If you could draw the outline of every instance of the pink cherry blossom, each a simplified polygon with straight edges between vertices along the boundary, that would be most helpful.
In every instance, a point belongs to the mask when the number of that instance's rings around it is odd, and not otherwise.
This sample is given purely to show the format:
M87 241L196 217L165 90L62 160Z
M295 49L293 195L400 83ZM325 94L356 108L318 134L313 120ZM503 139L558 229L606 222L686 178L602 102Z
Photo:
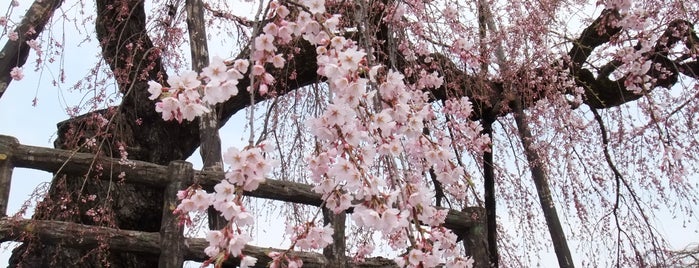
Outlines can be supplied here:
M261 35L256 37L255 40L255 49L259 51L275 52L276 48L273 43L274 41L274 36L270 34L263 34Z
M201 81L197 78L197 73L193 71L187 71L182 74L178 76L176 75L169 77L167 81L170 86L174 89L179 90L195 89L201 85Z
M323 0L303 0L301 3L307 7L308 7L309 11L314 14L321 14L325 12L325 1Z
M275 68L281 68L284 66L285 62L285 60L281 54L278 54L276 55L270 59L270 60Z
M184 120L192 121L197 117L205 113L211 112L210 111L210 110L200 103L187 103L181 110L182 118L186 119Z
M242 251L244 247L251 239L251 237L245 234L238 234L231 238L229 243L228 246L228 250L230 254L234 257L236 257L242 254Z
M277 34L277 39L278 37L280 44L285 44L289 43L292 39L293 29L296 25L292 22L289 22L284 26L279 27Z
M298 35L297 36L302 34L301 29L305 28L308 23L312 21L311 14L308 13L304 11L301 11L297 16L296 21L294 27L294 35Z
M249 61L244 59L238 59L234 61L233 66L237 71L243 74L247 73L249 66Z
M461 268L472 268L474 264L474 263L473 259L469 257L467 258L462 258L458 257L446 263L448 267Z
M342 213L346 210L351 207L351 197L347 194L334 193L330 195L326 201L326 207L330 209L335 213ZM330 180L325 180L324 183L318 184L317 187L326 186L326 189L315 188L314 186L314 190L320 189L320 193L330 192L334 187L334 183Z
M416 267L425 259L425 253L418 249L412 249L408 254L408 262L411 266Z
M223 201L219 203L216 203L219 205L215 206L215 208L220 211L222 215L225 219L229 221L235 217L241 212L241 208L235 201L231 200L229 201Z
M364 226L372 228L378 226L380 221L380 215L374 210L367 207L363 205L358 205L360 206L355 206L354 212L351 217L359 226Z
M266 72L263 66L259 64L255 64L253 67L252 75L258 76L264 74Z
M10 75L12 79L17 81L22 80L24 76L23 71L21 67L13 67L10 73Z
M360 62L366 53L359 51L355 49L349 49L339 53L338 57L340 61L340 66L343 70L348 71L356 70L359 66Z
M279 29L277 25L274 23L267 23L263 28L263 32L270 35L275 36L277 35Z
M339 25L340 21L340 15L338 14L333 14L330 18L326 19L323 25L325 28L332 32L337 31L337 26Z
M207 246L204 250L205 254L210 257L212 258L217 256L221 251L221 247L215 246Z
M215 193L214 198L214 202L220 202L231 201L234 199L235 195L235 186L226 180L222 180L222 181L215 185L214 188Z
M257 258L249 256L244 256L241 260L239 266L241 268L243 268L254 267L257 261Z
M149 84L148 91L151 95L149 98L150 100L154 100L158 98L162 93L162 85L156 82L151 80L152 81L148 81L148 86Z
M254 216L249 213L245 211L242 211L236 215L235 219L235 223L239 226L249 226L254 224Z
M36 39L32 39L25 42L32 48L32 49L36 51L37 55L41 55L42 53L42 51L39 43Z
M161 113L163 120L168 121L174 119L181 121L182 116L179 110L180 103L176 98L172 97L167 97L163 99L162 98L161 102L156 103L156 112Z
M275 10L276 13L278 17L283 19L284 18L290 14L290 12L287 7L283 5L279 5Z
M204 89L204 96L202 99L202 101L212 104L222 103L228 100L232 97L238 94L238 87L237 89L238 80L230 78L222 82L214 82L206 85Z
M210 244L210 245L219 246L224 246L225 237L221 231L216 230L212 230L207 232L206 239Z
M227 67L224 62L223 59L217 56L214 56L211 61L209 65L202 70L201 76L209 78L212 82L226 81L229 77L227 71Z
M242 157L240 155L240 150L234 147L229 147L225 154L224 152L223 159L224 163L225 163L235 168L237 168L242 165L243 161Z
M189 198L185 198L178 207L177 209L183 212L205 211L211 204L213 196L200 189L199 189L194 191L194 192Z

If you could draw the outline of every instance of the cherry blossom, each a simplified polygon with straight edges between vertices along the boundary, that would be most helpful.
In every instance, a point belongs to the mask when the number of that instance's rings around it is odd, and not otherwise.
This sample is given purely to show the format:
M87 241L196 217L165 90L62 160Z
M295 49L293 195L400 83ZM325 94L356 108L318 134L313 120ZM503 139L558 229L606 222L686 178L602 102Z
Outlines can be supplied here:
M320 14L325 13L325 5L324 0L305 0L301 2L307 7L308 7L310 12L314 14Z
M183 121L182 120L182 115L179 109L180 103L176 98L172 97L166 97L156 104L156 112L161 113L163 120L167 121L175 119L179 122Z
M23 71L21 67L13 67L10 73L11 78L17 81L22 80L24 76Z
M285 60L281 54L278 54L273 57L271 57L273 58L269 61L273 63L274 67L278 68L282 68L284 66L285 62Z
M247 73L249 65L249 61L242 59L238 59L234 61L233 66L238 72L243 73L241 74Z
M227 67L224 63L223 59L215 55L212 59L209 66L203 68L201 76L209 78L211 82L221 82L225 81L229 79L229 75L227 71Z
M202 103L221 103L237 93L237 81L251 69L249 75L255 81L247 90L266 95L276 79L264 68L266 63L281 69L286 62L286 56L277 52L276 42L283 43L300 36L316 45L318 68L317 73L327 78L331 96L329 102L319 114L305 123L323 149L307 156L312 180L317 183L313 190L323 196L326 207L339 214L353 207L352 220L359 226L376 230L391 238L390 245L396 248L412 247L405 259L396 261L411 267L432 267L447 260L459 264L453 256L456 236L442 226L447 214L445 210L432 207L430 189L418 182L427 169L433 169L438 180L455 192L463 191L467 175L461 166L454 164L455 155L442 147L450 143L451 136L439 131L429 137L422 135L425 124L435 124L434 109L421 89L441 87L445 81L438 73L421 70L416 84L407 83L402 73L379 66L369 66L366 52L355 43L334 33L341 20L340 16L315 17L325 12L324 0L310 0L301 2L312 14L300 10L292 23L283 19L290 14L287 7L275 2L271 5L278 18L265 25L254 39L252 60L235 60L230 69L222 59L215 57L199 76L190 71L167 79L172 89L156 106L156 110L163 113L163 119L191 120L206 111ZM204 197L196 190L182 198L181 211L199 211L205 206L213 206L230 223L223 230L213 231L207 236L210 246L205 250L212 259L226 251L233 257L241 256L243 247L252 239L238 228L253 224L253 218L240 201L242 191L254 191L278 163L264 156L273 147L262 144L241 149L229 148L223 156L223 162L230 166L223 181L214 187L214 192ZM289 228L293 247L302 250L320 249L333 242L331 226L319 226L312 220ZM467 119L473 111L467 98L458 103L447 102L443 110L457 119ZM487 144L488 140L480 135L478 124L466 124L456 137L478 145ZM290 258L283 252L272 252L272 267L294 267L303 265L299 259ZM378 164L400 166L392 177L370 173L371 167ZM152 99L158 98L163 93L156 83L148 84ZM431 159L429 166L418 159ZM395 164L400 159L406 163ZM421 223L431 228L421 228Z
M182 202L178 205L177 210L180 213L184 213L200 211L205 211L210 205L212 201L212 195L207 193L204 190L198 189L191 192L187 197L182 199Z
M276 50L276 48L273 43L274 38L272 34L263 34L255 38L255 48L259 50L263 50L268 52L272 52Z
M241 260L239 266L241 268L243 268L254 267L257 261L257 258L249 256L244 256Z
M184 91L187 90L195 89L201 85L201 81L199 80L196 72L192 71L187 71L182 74L170 76L167 81L171 88Z
M325 247L333 242L332 234L334 232L331 226L327 225L323 227L316 226L313 224L305 224L303 225L294 227L290 229L292 236L292 241L295 241L295 246L302 250L315 249L321 249Z
M39 42L35 39L32 39L25 42L37 53L37 56L41 57L43 53Z
M162 85L154 81L148 81L148 86L149 84L148 91L151 95L149 98L150 100L154 100L158 98L162 93Z
M245 234L239 234L230 239L229 243L227 248L228 248L229 253L234 257L236 257L242 254L242 251L244 247L251 239L251 237Z

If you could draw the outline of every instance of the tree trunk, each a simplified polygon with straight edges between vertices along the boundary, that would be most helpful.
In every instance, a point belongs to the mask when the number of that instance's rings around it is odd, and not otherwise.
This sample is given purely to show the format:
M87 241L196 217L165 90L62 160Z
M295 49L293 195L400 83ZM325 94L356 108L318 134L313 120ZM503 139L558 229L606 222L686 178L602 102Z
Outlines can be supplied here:
M519 134L530 169L546 222L553 244L554 250L558 259L559 267L564 268L573 268L574 266L571 254L567 242L551 193L547 173L544 168L544 162L537 151L532 146L532 142L533 138L527 122L526 115L519 104L515 104L515 119Z
M58 123L59 137L55 144L58 148L71 149L78 148L88 138L106 139L101 151L102 155L119 157L118 147L122 144L128 152L128 158L147 161L165 165L172 160L183 159L192 153L198 142L198 128L172 123L163 122L154 110L154 103L147 98L147 80L167 80L159 57L145 31L145 14L143 4L141 0L117 1L98 0L96 30L102 49L103 56L114 72L120 89L125 96L120 108L99 112L101 116L112 119L106 130L94 121L95 113ZM118 177L111 182L105 182L92 178L98 171L96 167L94 174L86 174L84 178L66 180L63 174L56 174L48 194L36 210L33 219L70 221L79 223L115 227L122 229L158 232L162 215L163 189L118 182ZM59 245L55 246L26 241L23 245L15 250L11 259L11 266L34 267L68 266L83 267L157 267L158 255L112 252L105 248L96 248L91 250L63 248ZM102 133L111 133L110 136L97 136ZM96 212L98 217L87 216ZM141 75L146 73L145 80Z

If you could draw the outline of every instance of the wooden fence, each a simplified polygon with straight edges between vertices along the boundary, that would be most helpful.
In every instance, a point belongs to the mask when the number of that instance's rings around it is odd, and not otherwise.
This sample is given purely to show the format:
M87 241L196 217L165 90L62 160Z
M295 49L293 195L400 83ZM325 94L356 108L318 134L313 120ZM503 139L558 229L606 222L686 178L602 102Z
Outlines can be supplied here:
M203 186L214 186L224 175L220 172L209 172L194 170L191 163L184 161L173 161L167 166L139 161L130 161L126 165L118 159L65 150L23 145L14 137L0 135L0 213L5 216L0 219L0 241L19 241L22 235L31 234L45 243L59 243L63 245L78 248L93 247L105 242L111 249L121 251L137 251L142 253L159 254L159 267L173 267L181 268L185 260L203 261L209 258L204 254L204 249L209 243L203 238L184 238L183 231L172 212L177 205L176 193L196 180ZM145 184L164 188L163 214L160 232L147 232L117 229L66 222L10 218L6 216L13 168L27 168L62 174L84 175L89 171L97 156L105 169L100 178L107 180L123 172L127 183ZM308 252L290 252L289 256L298 256L303 262L305 267L397 267L392 260L380 257L368 258L363 263L352 263L345 258L344 228L345 214L324 213L324 219L333 225L335 232L335 243L324 249L323 254ZM464 211L449 210L444 226L463 238L465 247L479 264L485 264L487 260L483 236L485 232L484 227L484 212L482 208L471 208ZM294 182L267 179L257 190L244 193L249 196L317 206L322 204L321 196L311 190L312 186ZM280 249L246 246L244 254L257 258L257 267L265 267L271 259L265 254L271 251L285 251ZM75 239L78 233L81 239Z

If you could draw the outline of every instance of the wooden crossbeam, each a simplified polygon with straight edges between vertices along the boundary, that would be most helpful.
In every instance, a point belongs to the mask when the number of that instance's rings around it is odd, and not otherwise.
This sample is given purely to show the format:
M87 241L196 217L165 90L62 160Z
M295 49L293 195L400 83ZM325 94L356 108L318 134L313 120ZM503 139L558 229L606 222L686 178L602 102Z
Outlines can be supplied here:
M159 232L146 232L117 229L58 221L0 218L0 241L22 241L26 239L36 238L45 243L63 245L76 248L92 248L104 244L108 245L110 250L156 254L161 254L161 240ZM183 254L185 260L204 261L209 258L204 253L204 248L208 247L208 242L202 238L185 238ZM292 252L287 255L300 258L304 263L304 267L327 267L328 262L323 254L311 252ZM242 252L246 255L258 258L258 262L263 268L271 259L266 254L275 251L283 253L284 249L252 246L248 245ZM365 262L353 264L350 267L397 267L394 261L384 258L368 258ZM228 264L235 265L237 260L229 260Z

